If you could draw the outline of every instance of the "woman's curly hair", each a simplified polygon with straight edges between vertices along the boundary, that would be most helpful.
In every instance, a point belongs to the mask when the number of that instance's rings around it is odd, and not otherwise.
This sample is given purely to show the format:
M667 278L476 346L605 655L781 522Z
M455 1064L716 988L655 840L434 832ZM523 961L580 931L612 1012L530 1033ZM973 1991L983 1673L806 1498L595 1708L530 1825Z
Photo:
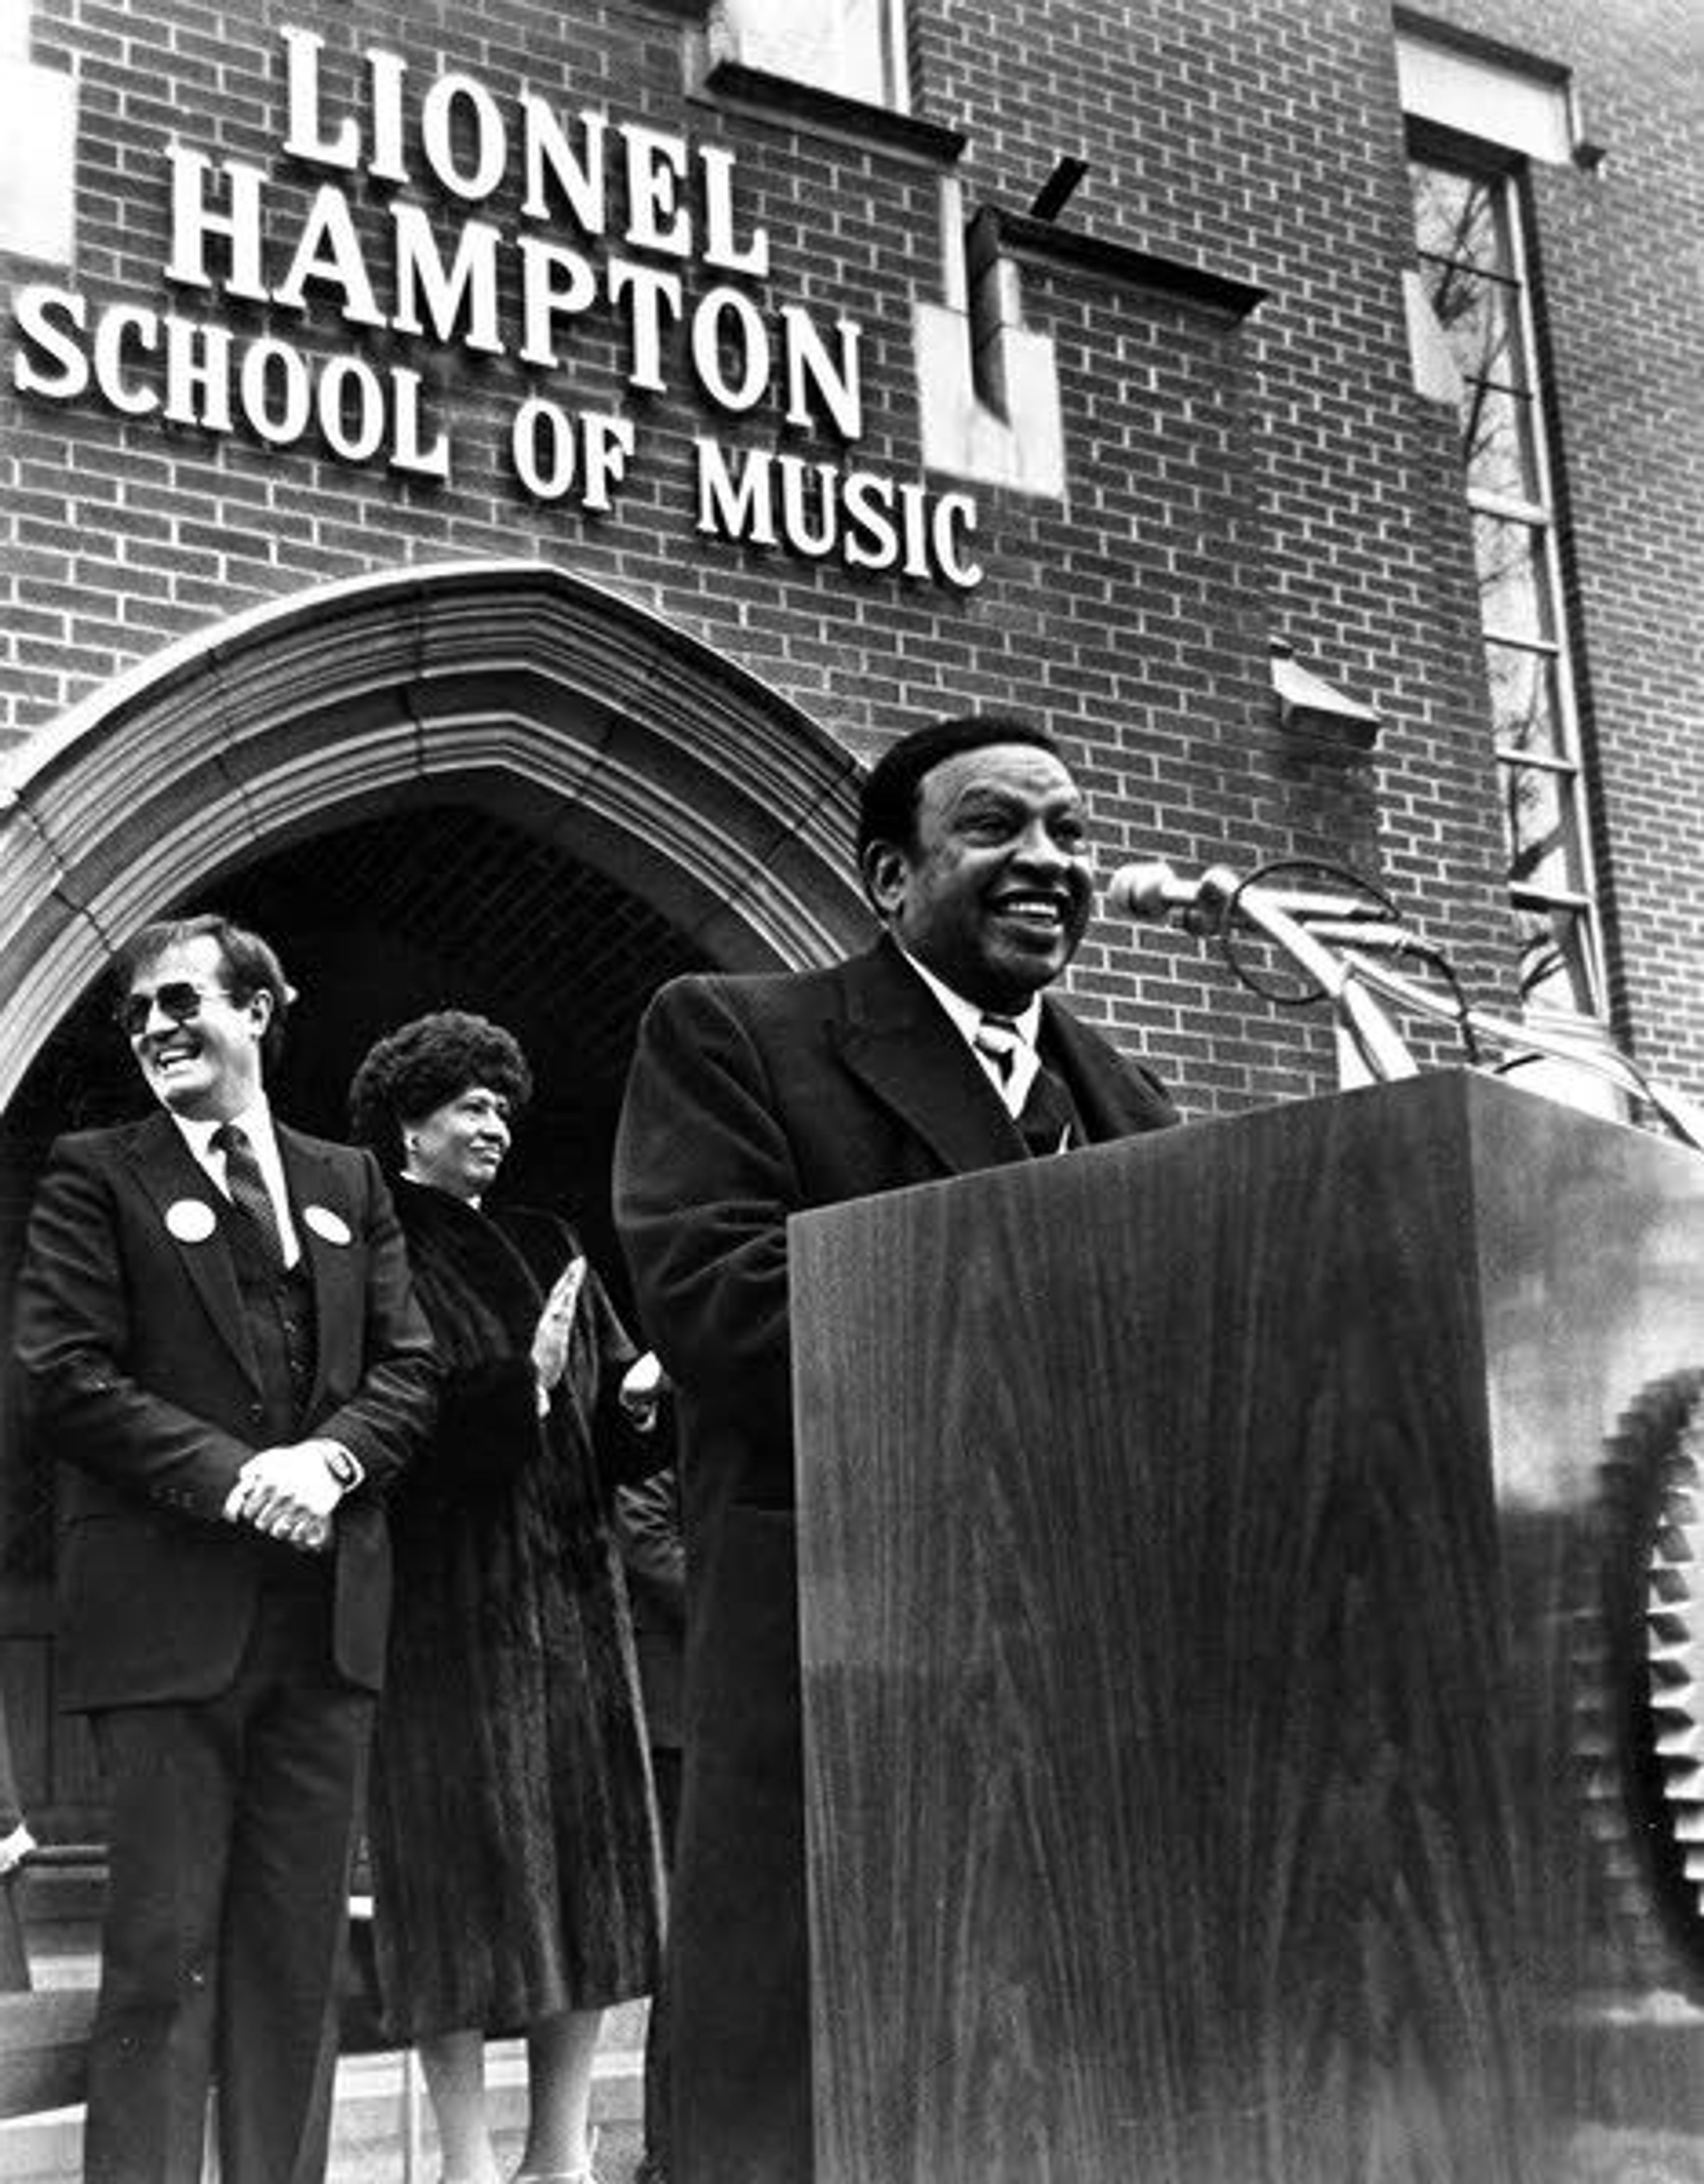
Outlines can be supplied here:
M351 1133L356 1143L372 1145L393 1167L400 1164L402 1126L418 1121L476 1085L488 1087L507 1099L511 1116L518 1116L532 1097L532 1076L520 1044L508 1030L475 1013L451 1009L431 1012L384 1035L372 1045L357 1069L348 1093Z

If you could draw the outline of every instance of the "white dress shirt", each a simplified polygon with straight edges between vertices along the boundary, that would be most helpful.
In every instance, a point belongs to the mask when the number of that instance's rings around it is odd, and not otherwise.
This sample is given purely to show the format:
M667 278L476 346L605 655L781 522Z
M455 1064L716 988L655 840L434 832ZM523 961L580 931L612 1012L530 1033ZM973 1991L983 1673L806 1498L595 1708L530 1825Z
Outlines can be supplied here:
M1035 994L1022 1011L1006 1019L1016 1027L1019 1040L1009 1077L1003 1083L993 1059L975 1045L985 1014L992 1013L961 996L902 946L900 952L933 994L962 1036L1013 1117L1020 1114L1041 1063L1036 1047L1042 1010L1041 994Z

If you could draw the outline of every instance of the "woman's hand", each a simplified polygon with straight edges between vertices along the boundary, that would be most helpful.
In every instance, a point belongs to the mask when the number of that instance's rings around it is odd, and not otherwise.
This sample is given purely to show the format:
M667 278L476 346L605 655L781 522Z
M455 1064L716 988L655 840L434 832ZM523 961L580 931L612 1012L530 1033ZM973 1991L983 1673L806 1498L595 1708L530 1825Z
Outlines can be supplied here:
M554 1285L539 1318L533 1340L531 1356L539 1389L541 1412L547 1407L550 1396L561 1379L566 1368L577 1301L588 1268L584 1256L576 1256Z

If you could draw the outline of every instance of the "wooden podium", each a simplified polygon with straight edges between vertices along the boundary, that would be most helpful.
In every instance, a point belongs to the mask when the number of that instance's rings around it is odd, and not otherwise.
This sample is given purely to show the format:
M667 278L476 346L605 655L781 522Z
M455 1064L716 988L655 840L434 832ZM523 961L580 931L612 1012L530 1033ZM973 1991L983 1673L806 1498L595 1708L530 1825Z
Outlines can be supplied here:
M1606 1439L1642 1396L1704 1364L1704 1159L1494 1081L1444 1073L1083 1151L799 1217L792 1230L818 2184L1550 2184L1589 2174L1593 2137L1704 2098L1704 2020L1679 1997L1696 1981L1684 1918L1659 1905L1622 1785L1623 1708L1605 1685L1604 1601L1640 1597L1644 1572L1605 1570L1629 1546L1605 1514Z

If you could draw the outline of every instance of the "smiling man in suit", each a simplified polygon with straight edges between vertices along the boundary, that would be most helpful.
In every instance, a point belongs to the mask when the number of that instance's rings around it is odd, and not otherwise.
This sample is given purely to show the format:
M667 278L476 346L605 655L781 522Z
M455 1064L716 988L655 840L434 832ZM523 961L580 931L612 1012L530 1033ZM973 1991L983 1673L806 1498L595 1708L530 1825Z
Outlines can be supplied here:
M1169 1124L1176 1116L1159 1084L1043 994L1073 957L1091 914L1092 885L1085 804L1053 738L1021 720L971 716L943 722L900 739L870 772L862 797L858 856L866 893L885 931L871 952L824 971L793 975L686 978L663 989L646 1016L627 1095L617 1151L617 1212L645 1327L676 1386L681 1427L690 1602L684 1808L672 1948L677 2184L807 2184L812 2170L807 1959L785 1222L794 1212Z
M141 1123L66 1136L54 1145L37 1195L20 1285L17 1350L36 1432L61 1468L59 1696L90 1716L112 1801L102 1986L91 2048L84 2169L91 2184L193 2184L201 2172L210 2076L217 2075L222 2173L238 2184L309 2184L324 2175L335 2050L334 1990L365 1756L385 1646L390 1569L382 1492L429 1426L437 1373L392 1206L372 1156L303 1136L273 1120L262 1082L292 992L268 944L217 917L198 917L145 928L115 964L119 1021L159 1110Z

